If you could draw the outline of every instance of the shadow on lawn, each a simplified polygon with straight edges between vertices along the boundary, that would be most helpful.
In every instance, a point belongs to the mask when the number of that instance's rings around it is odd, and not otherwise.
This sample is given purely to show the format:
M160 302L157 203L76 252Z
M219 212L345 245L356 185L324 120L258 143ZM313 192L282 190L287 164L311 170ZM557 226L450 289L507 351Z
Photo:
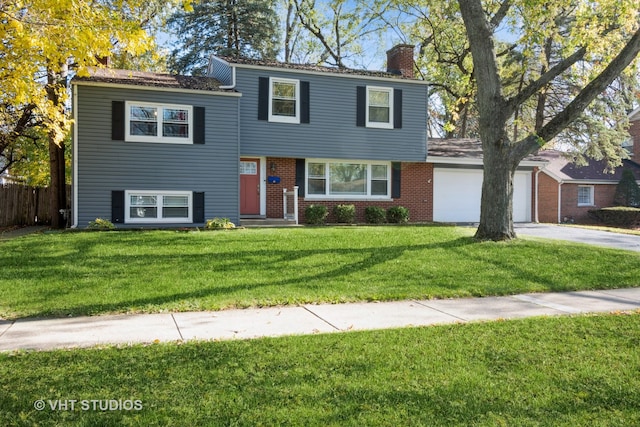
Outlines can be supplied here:
M0 286L10 287L14 282L22 285L16 293L4 292L5 309L30 317L100 314L110 312L205 309L222 307L344 301L514 294L524 291L558 291L575 290L578 285L595 287L611 282L611 272L604 271L595 277L581 278L584 283L557 278L559 265L569 277L582 270L581 263L608 262L590 251L576 255L571 247L549 245L541 259L530 259L532 252L505 245L475 242L472 237L433 237L425 234L425 243L394 242L392 233L388 239L345 242L342 247L311 247L309 243L297 246L268 239L261 241L244 237L233 233L216 235L124 233L82 233L71 245L67 240L52 248L39 242L2 254L2 261L10 268L3 268ZM478 271L491 270L493 276L478 281ZM540 269L541 265L554 261L555 267ZM292 236L292 242L301 236Z
M424 244L358 248L283 250L264 249L227 252L194 252L194 240L177 238L173 236L164 243L176 249L183 246L192 252L178 255L150 253L137 254L124 250L122 254L95 257L90 255L100 243L94 239L81 239L66 255L46 257L50 265L35 264L9 272L9 276L33 277L38 281L65 281L68 286L34 290L29 298L41 300L43 305L67 295L89 290L99 292L103 286L104 274L111 274L110 282L126 291L136 283L130 283L128 276L133 270L138 277L167 274L177 267L203 269L208 283L202 285L190 283L192 289L172 294L139 297L140 292L123 301L113 301L51 308L24 317L61 316L121 312L140 307L192 301L209 297L216 297L268 287L305 287L309 283L326 282L347 277L355 272L371 270L377 266L397 259L408 253L429 250L442 250L446 252L472 244L473 238L464 237L451 240ZM249 270L266 277L252 277L239 283L229 284L233 279L233 275ZM327 262L312 261L314 269L304 267L308 265L303 259L316 257ZM148 284L144 284L151 294L154 288ZM345 297L352 299L358 296L345 293ZM311 290L308 295L312 298L316 295ZM226 278L228 283L217 285ZM192 277L184 280L194 282ZM130 243L135 244L135 238Z

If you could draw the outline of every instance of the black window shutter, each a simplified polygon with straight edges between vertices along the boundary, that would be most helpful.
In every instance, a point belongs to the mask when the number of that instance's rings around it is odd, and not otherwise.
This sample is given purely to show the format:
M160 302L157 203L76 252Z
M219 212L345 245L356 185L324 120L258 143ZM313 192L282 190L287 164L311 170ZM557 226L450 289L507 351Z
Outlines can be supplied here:
M391 197L396 199L401 197L401 163L399 162L392 163L391 178L392 183L391 184Z
M305 197L305 159L296 159L296 170L295 185L299 187L298 192L298 196Z
M259 80L258 103L258 120L268 120L269 102L269 78L264 77L260 77Z
M193 192L193 223L205 223L205 213L204 206L205 192Z
M112 133L111 140L125 141L125 101L112 101Z
M366 86L357 86L357 112L356 125L360 127L366 127Z
M301 81L300 84L301 95L300 112L301 116L300 121L302 123L310 123L310 85L308 81Z
M124 224L125 215L125 191L112 191L111 199L112 215L111 222L115 224Z
M398 89L394 89L394 128L398 129L402 127L402 104L403 106L402 97L402 90Z
M194 127L193 132L193 144L205 144L205 107L194 107L193 110L194 117L193 124Z

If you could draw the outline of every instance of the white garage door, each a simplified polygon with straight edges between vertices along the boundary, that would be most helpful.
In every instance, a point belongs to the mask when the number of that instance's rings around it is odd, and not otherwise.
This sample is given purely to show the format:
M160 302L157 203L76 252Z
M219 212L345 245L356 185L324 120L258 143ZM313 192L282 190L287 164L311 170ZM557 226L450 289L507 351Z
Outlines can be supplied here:
M435 168L434 173L434 182L433 211L434 221L441 222L478 222L480 215L480 205L483 174L482 170ZM522 171L515 174L514 181L514 198L513 202L514 210L513 214L515 222L531 222L531 172Z

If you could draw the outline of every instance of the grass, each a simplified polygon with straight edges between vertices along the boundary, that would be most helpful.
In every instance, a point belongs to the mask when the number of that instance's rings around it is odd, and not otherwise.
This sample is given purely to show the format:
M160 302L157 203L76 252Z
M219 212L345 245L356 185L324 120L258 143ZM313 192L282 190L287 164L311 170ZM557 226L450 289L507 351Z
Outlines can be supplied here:
M127 231L41 234L0 242L0 317L11 319L32 316L60 316L91 315L116 312L146 312L208 310L241 307L321 302L364 301L499 295L527 292L628 287L640 285L640 254L570 243L521 239L510 243L474 242L471 236L473 230L465 228L427 226L385 227L334 227L279 229L250 229L227 232Z
M640 351L640 313L608 315L543 318L484 323L242 341L202 342L64 351L0 354L0 426L87 426L222 425L389 426L607 426L640 425ZM140 410L81 410L82 399L91 407L91 400L139 401ZM50 404L78 399L75 410L51 410ZM38 412L33 403L42 398L47 408Z

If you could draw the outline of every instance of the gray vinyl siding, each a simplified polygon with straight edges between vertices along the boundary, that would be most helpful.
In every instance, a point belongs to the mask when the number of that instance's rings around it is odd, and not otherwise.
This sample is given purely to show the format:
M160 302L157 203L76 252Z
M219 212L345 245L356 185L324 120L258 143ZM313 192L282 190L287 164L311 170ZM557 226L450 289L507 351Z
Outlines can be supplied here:
M77 150L74 154L74 161L77 166L77 178L74 184L77 191L77 223L79 227L86 227L87 223L97 217L111 219L111 191L126 190L190 191L205 193L205 218L227 217L237 224L239 208L238 158L239 154L238 133L238 98L234 97L192 93L183 93L77 85ZM205 107L205 144L179 144L128 142L111 140L111 101L128 101L180 104ZM173 224L151 224L152 227L170 226ZM139 228L141 224L130 225Z
M425 162L426 158L427 100L427 85L384 79L377 80L343 77L332 74L322 75L286 72L270 69L259 70L255 69L237 68L237 80L236 89L242 93L241 104L241 151L242 155L305 158L321 158ZM296 79L310 82L310 124L285 124L258 120L258 86L260 77L276 77ZM356 126L356 87L366 85L388 87L403 90L403 125L401 129L375 129Z

